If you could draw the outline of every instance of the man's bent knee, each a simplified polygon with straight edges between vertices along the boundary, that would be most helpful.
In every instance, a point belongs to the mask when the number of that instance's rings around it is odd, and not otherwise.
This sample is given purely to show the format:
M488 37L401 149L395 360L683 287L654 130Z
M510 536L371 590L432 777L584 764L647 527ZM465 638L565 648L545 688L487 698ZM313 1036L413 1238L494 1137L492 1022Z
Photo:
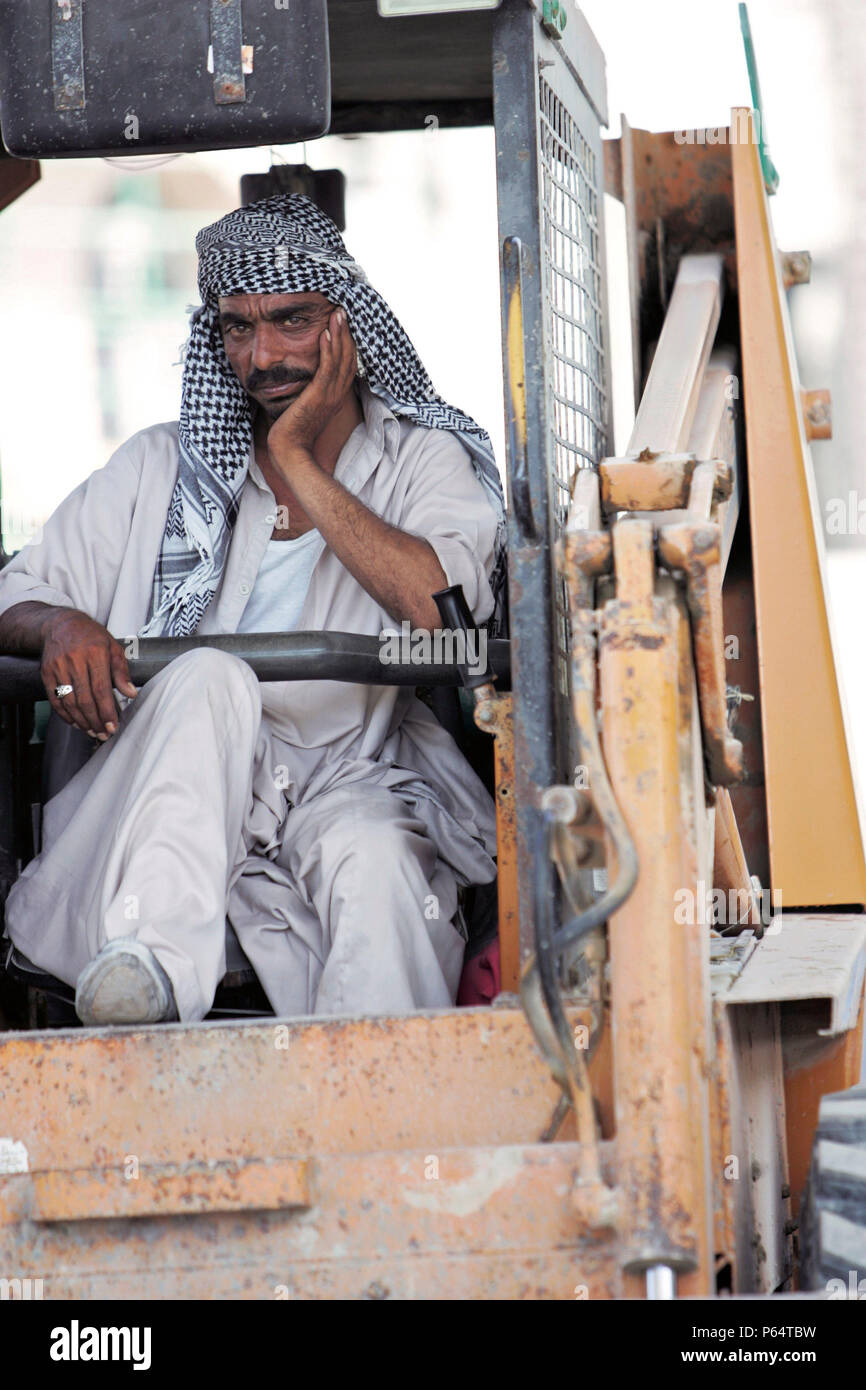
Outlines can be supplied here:
M433 869L436 859L436 848L426 834L423 824L412 816L410 811L394 804L396 797L387 807L373 799L367 806L353 808L355 813L336 817L318 833L318 852L324 873L328 875L350 873L356 893L387 896L410 879L417 879L419 890Z
M201 647L187 652L172 660L158 675L165 684L187 686L197 693L214 692L236 695L245 692L252 701L255 710L260 717L261 711L261 700L258 679L246 663L231 653L212 648Z
M172 660L166 669L195 679L203 683L208 682L222 685L235 680L242 680L258 689L258 681L248 664L232 653L220 649L203 646L188 651Z

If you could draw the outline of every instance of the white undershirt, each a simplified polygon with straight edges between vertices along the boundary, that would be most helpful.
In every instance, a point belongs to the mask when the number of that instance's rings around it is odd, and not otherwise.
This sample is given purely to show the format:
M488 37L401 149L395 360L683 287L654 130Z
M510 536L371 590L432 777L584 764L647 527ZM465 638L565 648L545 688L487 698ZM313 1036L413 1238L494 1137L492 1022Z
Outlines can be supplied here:
M313 568L324 546L324 541L319 531L314 528L293 540L269 542L237 630L241 632L283 632L295 630L300 619Z

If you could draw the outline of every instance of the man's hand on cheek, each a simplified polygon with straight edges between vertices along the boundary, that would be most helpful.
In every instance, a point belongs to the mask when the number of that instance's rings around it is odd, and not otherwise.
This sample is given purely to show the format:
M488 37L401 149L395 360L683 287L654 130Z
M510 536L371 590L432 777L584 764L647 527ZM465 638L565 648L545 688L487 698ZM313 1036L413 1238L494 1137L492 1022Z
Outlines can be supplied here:
M335 309L319 339L320 355L318 367L312 379L283 411L270 428L268 436L268 449L274 466L285 472L299 456L308 455L318 438L343 405L357 371L357 358L344 309Z

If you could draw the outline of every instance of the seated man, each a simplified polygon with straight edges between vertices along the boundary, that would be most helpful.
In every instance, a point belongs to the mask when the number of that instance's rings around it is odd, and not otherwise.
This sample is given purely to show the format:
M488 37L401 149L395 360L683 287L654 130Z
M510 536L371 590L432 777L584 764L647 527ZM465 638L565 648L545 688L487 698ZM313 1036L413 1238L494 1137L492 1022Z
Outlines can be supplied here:
M48 698L58 718L95 741L90 758L45 807L42 852L26 868L7 900L6 928L15 946L40 967L76 987L76 1011L87 1024L201 1020L225 970L225 923L229 919L277 1014L375 1014L450 1006L458 986L465 940L455 923L458 885L493 881L496 821L491 798L442 727L410 689L331 682L259 682L239 658L207 648L184 654L136 692L119 637L329 629L375 635L405 620L425 630L439 625L433 591L459 582L479 623L493 612L503 544L502 494L488 437L473 421L438 398L407 336L347 251L334 224L305 197L280 194L228 215L198 235L200 297L185 355L180 420L142 430L61 504L36 539L0 573L0 650L40 656Z

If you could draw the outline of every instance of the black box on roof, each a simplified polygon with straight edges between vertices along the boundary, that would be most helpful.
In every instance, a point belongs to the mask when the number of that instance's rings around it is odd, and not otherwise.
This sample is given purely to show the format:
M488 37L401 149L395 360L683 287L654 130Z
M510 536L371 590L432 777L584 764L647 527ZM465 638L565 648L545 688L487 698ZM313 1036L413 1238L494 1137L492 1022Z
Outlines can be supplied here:
M256 173L240 176L240 201L242 206L281 192L299 194L309 197L335 224L341 232L345 230L345 175L338 169L314 170L306 165L272 165L268 173Z
M23 158L150 153L249 146L317 138L327 132L330 121L330 72L326 0L25 0L0 0L0 132L8 153Z

